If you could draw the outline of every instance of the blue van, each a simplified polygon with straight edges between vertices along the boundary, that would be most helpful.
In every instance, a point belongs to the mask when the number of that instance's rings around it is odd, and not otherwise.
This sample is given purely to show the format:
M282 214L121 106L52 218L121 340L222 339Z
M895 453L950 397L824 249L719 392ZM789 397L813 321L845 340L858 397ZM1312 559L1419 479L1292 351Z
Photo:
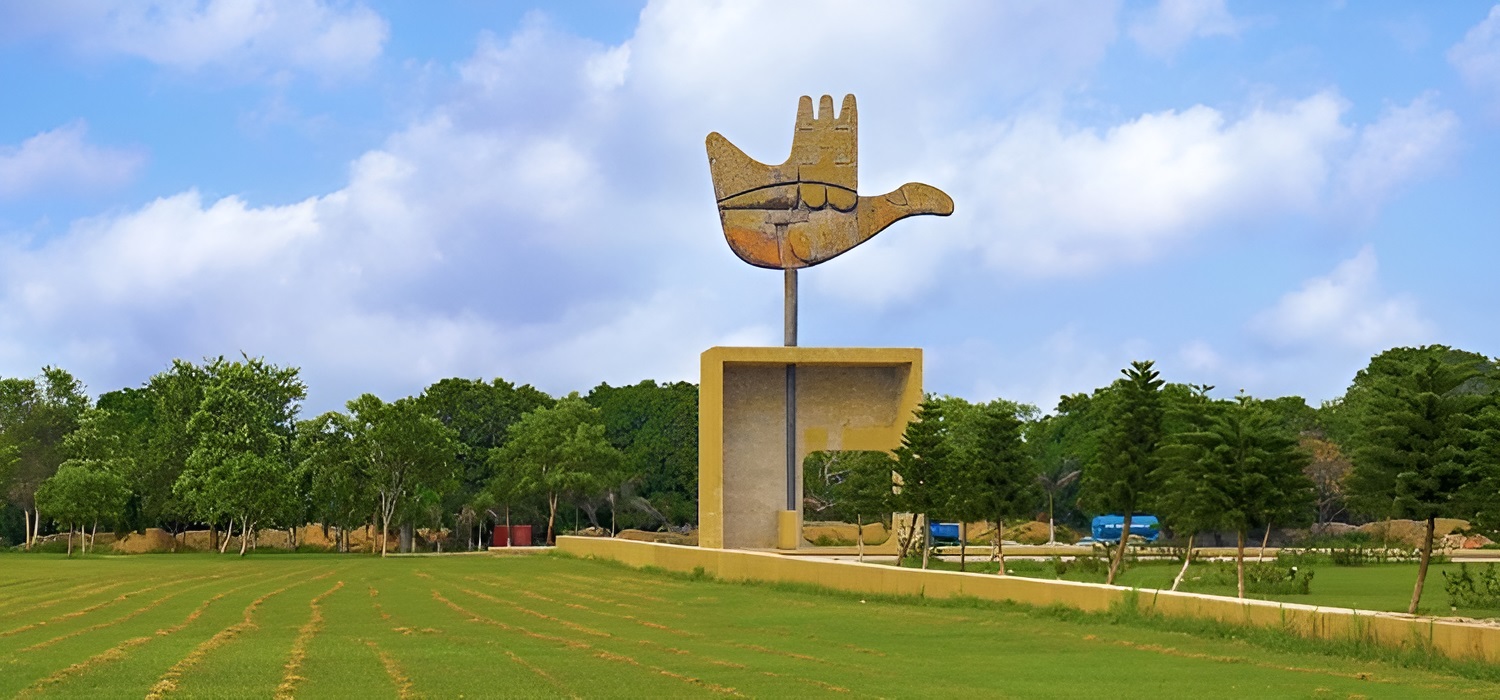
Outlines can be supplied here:
M1092 537L1099 542L1117 543L1120 539L1125 517L1118 515L1101 515L1092 519ZM1132 516L1130 534L1143 538L1150 542L1156 542L1160 536L1160 526L1157 516L1137 514Z

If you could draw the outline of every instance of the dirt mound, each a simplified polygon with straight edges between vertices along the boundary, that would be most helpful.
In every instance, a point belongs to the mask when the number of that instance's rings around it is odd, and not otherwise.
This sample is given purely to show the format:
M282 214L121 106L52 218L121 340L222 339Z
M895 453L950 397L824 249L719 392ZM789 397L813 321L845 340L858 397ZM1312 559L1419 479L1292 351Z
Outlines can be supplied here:
M827 521L808 521L803 524L803 537L807 542L815 544L821 540L827 542L849 543L851 545L857 542L858 528L854 523ZM864 536L866 545L880 544L888 540L889 534L882 523L866 523L864 527Z
M122 554L135 554L165 552L171 551L173 539L171 534L159 528L149 528L143 533L131 532L113 543L113 551Z
M1357 528L1358 532L1366 533L1378 540L1397 542L1413 547L1421 547L1425 534L1426 523L1422 521L1396 519L1365 524ZM1438 518L1435 522L1435 545L1448 535L1458 531L1468 531L1470 522L1464 520L1447 518Z
M685 534L670 532L652 532L633 529L627 529L616 533L616 538L634 541L651 542L696 546L698 542L698 536L696 531Z

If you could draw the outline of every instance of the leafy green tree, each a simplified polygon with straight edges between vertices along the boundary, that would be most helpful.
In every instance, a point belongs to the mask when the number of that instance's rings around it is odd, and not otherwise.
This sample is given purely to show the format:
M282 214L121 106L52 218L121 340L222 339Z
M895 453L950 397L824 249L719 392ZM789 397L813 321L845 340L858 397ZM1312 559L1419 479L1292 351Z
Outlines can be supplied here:
M864 561L865 540L863 530L867 518L881 520L892 511L895 460L888 453L862 450L843 452L847 455L845 476L841 485L843 508L854 514L859 561Z
M73 532L78 529L88 536L83 539L83 550L86 554L100 520L109 521L120 516L129 495L129 490L123 477L94 460L68 460L55 473L40 485L35 496L38 504L49 512L55 520L68 526L68 553L70 557L73 549Z
M517 385L499 378L488 382L476 379L448 378L435 383L425 389L419 399L425 410L454 432L464 449L459 453L456 474L456 488L445 489L441 495L445 512L460 512L473 506L475 499L492 479L488 457L490 452L504 444L508 435L507 429L529 411L556 403L553 398L530 385Z
M1393 348L1373 357L1369 365L1358 373L1344 398L1344 405L1358 417L1350 490L1355 500L1368 511L1426 521L1419 570L1408 612L1416 613L1430 563L1436 517L1473 517L1484 497L1476 491L1493 469L1482 457L1486 432L1482 419L1493 398L1496 367L1487 357L1439 345L1415 348Z
M10 465L5 474L5 495L9 503L22 510L25 518L24 544L27 550L40 534L42 515L35 497L39 486L54 474L64 460L63 441L75 428L84 411L89 408L89 400L81 383L65 370L45 366L39 378L0 379L0 453L11 453Z
M138 527L157 525L172 533L174 551L178 545L180 536L195 519L195 512L187 493L175 488L196 445L196 440L189 427L192 419L199 411L207 388L211 381L210 367L175 358L169 368L151 377L142 390L150 413L138 442L143 443L136 460L136 471L129 477L135 486ZM205 521L213 528L220 521L216 518Z
M417 399L404 398L388 404L372 394L365 394L347 403L350 414L349 426L352 437L351 450L376 497L380 517L381 555L387 555L390 526L399 509L409 513L416 497L427 490L439 491L453 481L462 445L453 431L431 415Z
M1176 502L1180 505L1184 497L1193 503L1173 508L1173 512L1199 528L1218 525L1234 529L1237 535L1237 556L1238 596L1245 596L1244 553L1248 531L1279 520L1284 522L1312 509L1314 496L1312 483L1302 471L1310 460L1284 422L1257 401L1242 395L1235 404L1212 410L1203 431L1177 436L1180 443L1193 448L1195 467L1175 472L1176 479L1190 479L1193 483L1187 486L1169 479L1168 493L1180 494Z
M349 552L349 532L368 520L377 507L369 476L363 470L367 463L356 454L350 416L332 410L310 420L299 422L294 452L297 456L301 478L307 483L312 507L311 514L326 526L334 525L338 551Z
M684 382L662 384L647 380L634 385L617 387L601 383L584 398L598 408L609 440L624 455L618 487L610 491L629 513L642 515L651 520L674 524L694 523L697 517L698 435L698 387Z
M1113 386L1096 390L1091 394L1080 393L1061 397L1053 415L1040 417L1027 422L1024 428L1025 442L1040 473L1056 480L1042 486L1049 496L1049 513L1056 513L1055 520L1078 525L1086 524L1077 502L1080 491L1080 480L1084 466L1097 461L1100 438L1108 424L1109 407L1118 393ZM1078 475L1068 479L1069 473Z
M298 403L306 394L296 368L281 368L256 358L228 362L221 356L207 367L209 379L199 406L187 426L194 445L174 488L204 521L216 522L226 518L230 525L223 544L226 548L235 523L239 523L241 534L240 556L244 555L259 524L283 516L288 503L296 499L292 449Z
M919 527L927 527L927 516L946 504L941 480L952 462L942 404L933 397L928 397L920 404L913 421L906 426L901 445L894 451L900 478L900 491L895 501L900 508L912 514L913 538ZM923 533L923 569L928 567L930 556L930 537ZM903 558L912 538L902 544L898 562Z
M547 542L555 542L555 524L559 502L577 500L602 490L603 475L617 469L624 456L607 441L599 409L592 407L575 392L557 402L555 406L532 411L510 427L508 441L495 458L499 462L511 465L519 476L520 492L524 494L539 494L545 498L548 511Z
M1164 434L1164 412L1161 380L1151 361L1136 361L1122 371L1125 379L1116 382L1117 397L1109 406L1109 419L1100 437L1097 459L1086 466L1083 479L1083 493L1089 504L1099 512L1121 512L1124 519L1120 542L1110 566L1107 582L1112 585L1123 566L1133 515L1146 499L1159 459L1158 449Z
M1222 510L1209 492L1211 461L1207 448L1192 437L1205 435L1215 419L1227 406L1224 402L1211 400L1207 395L1213 386L1189 386L1189 394L1173 402L1169 410L1173 431L1164 438L1160 451L1161 459L1155 481L1159 484L1154 499L1155 511L1164 524L1179 536L1186 534L1183 565L1173 583L1172 590L1176 590L1181 583L1192 560L1195 539L1198 533L1217 529L1223 526Z
M964 453L954 450L954 465L949 474L959 476L958 480L950 478L950 496L961 502L960 515L963 520L992 519L996 522L995 556L999 564L998 575L1005 575L1003 536L1007 519L1031 516L1039 498L1035 466L1022 438L1022 424L1017 405L1002 399L979 406L965 428L973 434L973 446ZM954 425L953 432L957 433L959 426Z

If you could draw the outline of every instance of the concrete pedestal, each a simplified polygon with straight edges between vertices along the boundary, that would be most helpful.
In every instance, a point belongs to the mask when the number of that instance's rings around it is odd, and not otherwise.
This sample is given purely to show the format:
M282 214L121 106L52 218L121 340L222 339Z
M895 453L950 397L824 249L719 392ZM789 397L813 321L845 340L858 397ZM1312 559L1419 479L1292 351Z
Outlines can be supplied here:
M714 347L701 355L699 463L699 546L735 549L756 548L796 548L801 542L802 462L809 453L821 450L894 450L922 398L922 352L914 348ZM786 366L797 366L795 511L787 511L786 434Z

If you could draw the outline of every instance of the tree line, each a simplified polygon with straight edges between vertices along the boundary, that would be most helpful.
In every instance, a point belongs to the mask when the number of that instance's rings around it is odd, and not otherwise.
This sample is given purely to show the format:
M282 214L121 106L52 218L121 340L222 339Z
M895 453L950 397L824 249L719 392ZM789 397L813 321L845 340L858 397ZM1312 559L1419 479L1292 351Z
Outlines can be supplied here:
M1007 520L1059 514L1072 524L1083 524L1085 515L1118 514L1128 534L1134 516L1150 512L1185 544L1184 572L1199 535L1229 531L1235 537L1240 596L1244 595L1244 552L1247 540L1263 532L1262 547L1273 526L1296 527L1342 519L1411 518L1426 525L1410 610L1416 611L1431 559L1437 517L1460 518L1492 531L1500 521L1500 362L1479 354L1437 345L1384 351L1358 372L1344 396L1314 409L1298 396L1261 399L1242 394L1227 399L1210 397L1213 386L1165 383L1151 361L1134 362L1107 388L1062 397L1053 415L1040 415L1035 407L1002 400L976 405L959 398L928 396L893 455L817 456L808 470L827 487L811 489L817 509L862 519L874 513L909 512L921 519L995 522L995 554L1004 575L1003 534ZM1114 583L1126 562L1127 536L1111 552L1107 582ZM922 566L928 565L930 538L923 537ZM914 537L900 543L903 560Z
M242 553L262 528L285 528L294 539L297 527L314 522L329 528L339 549L347 551L351 531L373 525L384 553L387 533L400 532L401 547L409 549L414 528L453 532L453 547L480 547L489 524L510 521L543 524L552 539L561 509L576 510L594 525L648 527L684 526L696 520L697 388L686 383L597 386L587 394L554 398L529 385L457 378L440 380L417 395L388 402L368 393L349 401L345 409L303 419L299 413L307 392L298 369L248 357L232 360L221 357L198 363L180 360L139 387L106 392L93 402L78 379L63 369L47 366L37 378L0 378L0 485L6 500L0 511L0 539L29 548L44 533L66 531L71 552L74 531L96 532L100 524L121 534L159 526L177 539L188 529L208 528L222 552L237 531Z
M555 535L569 510L601 529L682 527L696 522L698 388L686 383L608 386L559 398L503 380L443 379L415 395L388 402L366 393L339 410L303 420L299 411L307 390L297 370L250 357L220 359L177 361L139 387L106 392L93 402L74 376L53 366L30 378L0 378L0 536L28 547L43 533L111 528L119 533L158 526L174 534L207 526L224 548L234 532L245 533L321 522L347 550L349 532L366 526L409 542L414 528L456 532L453 546L479 547L490 523L526 522ZM1135 362L1107 387L1062 397L1052 414L1002 399L978 405L955 397L927 397L894 454L820 455L805 467L827 487L808 490L808 507L861 522L904 511L930 518L1005 523L1045 515L1078 526L1092 514L1134 515L1151 512L1191 550L1198 538L1232 532L1242 561L1247 539L1278 526L1402 517L1426 523L1413 607L1421 595L1439 517L1457 517L1494 530L1500 501L1500 364L1484 355L1437 345L1384 351L1358 372L1343 396L1313 409L1301 398L1212 397L1214 387L1165 382L1151 362ZM1108 581L1113 582L1126 562L1124 538L1111 557Z

